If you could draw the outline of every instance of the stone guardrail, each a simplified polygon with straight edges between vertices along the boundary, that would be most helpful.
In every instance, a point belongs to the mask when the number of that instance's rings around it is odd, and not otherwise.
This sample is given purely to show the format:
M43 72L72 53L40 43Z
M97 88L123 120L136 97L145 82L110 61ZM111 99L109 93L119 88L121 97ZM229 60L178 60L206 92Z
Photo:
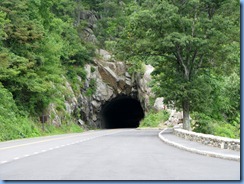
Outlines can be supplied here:
M223 149L227 149L236 151L240 151L240 140L238 139L234 139L222 137L216 136L209 134L205 134L193 132L185 130L178 128L174 128L173 130L173 134L177 136L188 140L193 141L207 145L220 148Z

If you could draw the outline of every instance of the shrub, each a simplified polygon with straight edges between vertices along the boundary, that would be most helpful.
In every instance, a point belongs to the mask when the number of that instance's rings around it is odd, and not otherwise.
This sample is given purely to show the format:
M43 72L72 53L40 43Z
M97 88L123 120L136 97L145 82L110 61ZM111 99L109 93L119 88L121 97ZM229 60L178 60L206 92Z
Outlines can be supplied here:
M210 134L218 136L233 138L240 138L240 127L238 122L237 124L238 118L237 116L237 120L231 124L227 122L223 121L217 120L206 115L202 113L198 113L194 112L192 115L192 119L193 119L192 123L193 131L201 133Z
M224 122L217 124L214 126L214 135L225 137L234 138L240 138L240 129L238 132L238 128L230 124L226 123L222 123Z
M192 127L195 132L203 133L207 134L211 134L215 133L213 131L213 122L214 120L210 117L202 113L200 113L194 112L191 116L193 120L192 121Z
M96 80L95 79L91 79L89 83L89 88L86 89L85 96L86 96L90 97L91 96L96 92L97 84Z
M167 111L163 111L157 112L152 111L148 113L145 118L141 121L140 126L141 127L156 127L161 123L167 121L169 117L169 113Z

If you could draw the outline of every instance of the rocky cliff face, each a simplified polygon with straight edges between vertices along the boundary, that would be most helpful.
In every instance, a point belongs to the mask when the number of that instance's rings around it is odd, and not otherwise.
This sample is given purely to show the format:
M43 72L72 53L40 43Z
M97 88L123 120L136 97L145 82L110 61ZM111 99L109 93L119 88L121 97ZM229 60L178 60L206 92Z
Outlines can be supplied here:
M56 125L61 125L62 117L63 116L74 116L78 117L77 120L82 126L87 127L101 128L101 111L103 106L115 98L123 95L140 101L142 107L144 111L148 111L149 103L150 89L147 85L150 80L151 80L150 75L154 67L147 65L144 75L135 73L131 76L127 71L128 68L124 62L114 60L111 54L104 50L101 49L97 51L98 58L94 59L94 63L85 65L86 77L84 85L79 86L80 90L79 94L75 94L69 82L64 77L64 81L67 81L64 87L67 89L68 97L65 97L65 112L61 117L56 109L55 104L51 104L46 112L51 118L51 122ZM82 10L78 15L77 24L80 24L80 21L87 21L87 27L81 30L80 31L80 37L86 41L94 44L98 43L97 39L93 31L96 26L97 20L101 18L94 11Z
M127 71L127 67L124 62L118 61L113 60L111 54L104 50L99 50L98 53L100 57L93 62L96 64L90 65L86 65L85 68L87 75L85 88L82 89L81 93L78 98L78 104L77 104L80 108L80 112L84 121L89 125L95 127L100 127L101 119L100 113L103 105L108 102L117 97L123 95L139 100L143 109L147 111L149 104L149 96L150 90L147 86L147 84L150 79L150 71L147 70L145 74L142 76L138 74L134 74L132 77ZM85 96L86 92L90 89L91 81L95 82L96 87L90 96ZM150 66L147 67L151 70Z
M128 68L124 62L114 60L111 54L104 50L101 49L97 51L98 57L95 59L93 64L89 64L84 67L87 74L84 84L81 88L79 94L75 94L69 82L64 78L66 82L65 87L67 90L69 95L65 100L65 114L72 117L75 114L77 122L82 126L86 128L87 127L101 128L101 111L103 106L117 97L122 96L126 96L135 99L139 101L145 113L149 110L149 97L152 95L151 90L148 85L151 79L151 73L154 68L150 65L146 65L144 74L135 73L131 76L127 71ZM80 37L84 39L85 41L93 43L98 43L96 36L94 34L93 29L96 28L96 22L101 17L92 11L81 11L78 20L86 20L89 25L80 32ZM52 123L56 125L60 125L63 117L56 111L55 104L51 104L48 110L48 114L53 116L51 119Z
M134 74L131 76L127 71L128 68L124 62L114 60L109 52L103 50L99 50L97 59L94 59L94 64L88 64L84 67L87 74L83 87L81 87L79 94L75 94L70 84L67 81L65 87L67 89L69 96L65 102L66 113L71 116L74 114L81 116L76 120L79 124L85 127L101 128L101 112L103 105L109 102L115 98L119 96L126 96L140 101L142 107L144 111L147 111L149 107L149 98L151 91L148 84L151 79L150 74L154 68L150 65L146 66L145 74ZM52 123L60 126L62 119L58 113L55 109L55 105L51 104L49 108L49 114L53 114Z
M118 97L123 96L138 100L140 102L141 106L145 113L149 111L149 97L153 95L151 89L148 85L151 80L151 73L154 68L150 65L146 65L144 74L135 73L131 75L127 72L128 68L124 62L114 60L109 52L102 50L98 50L98 57L94 59L94 63L85 65L85 70L87 74L84 83L80 88L80 92L76 95L69 83L64 77L65 87L67 90L68 97L65 98L65 115L59 113L56 109L55 104L50 104L48 111L49 117L51 117L51 123L59 126L65 117L63 116L69 116L71 117L75 115L77 123L78 123L85 128L103 128L101 123L102 121L101 113L102 109L105 105ZM169 120L165 122L165 125L172 126L176 125L182 122L182 112L178 112L174 109L167 108L167 107L163 102L163 98L156 98L153 108L158 111L163 110L167 110L170 114Z

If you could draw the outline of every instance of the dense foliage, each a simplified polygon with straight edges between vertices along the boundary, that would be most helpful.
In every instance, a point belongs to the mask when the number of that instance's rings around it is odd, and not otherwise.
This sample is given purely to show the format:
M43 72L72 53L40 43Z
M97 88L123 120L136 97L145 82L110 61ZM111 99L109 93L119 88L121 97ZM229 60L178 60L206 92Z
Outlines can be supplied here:
M206 0L202 1L194 0L185 1L171 0L145 0L138 2L134 2L127 6L127 21L124 25L124 28L119 37L117 47L119 57L128 61L133 64L134 69L138 69L138 63L143 63L151 64L155 67L153 88L156 95L165 97L164 102L183 111L183 127L186 129L194 128L196 131L215 134L229 136L229 133L221 133L220 129L215 128L211 125L217 125L223 129L232 131L231 137L239 137L240 111L240 75L239 71L240 65L240 27L239 29L240 19L239 1L221 1L217 0L211 1ZM207 123L203 123L204 117L208 117ZM190 124L190 114L194 120ZM202 114L201 116L195 114Z
M76 18L74 11L76 6L76 2L65 0L60 1L54 0L0 0L0 90L1 98L0 109L5 109L0 111L0 117L1 129L9 133L1 133L5 137L1 137L1 140L29 136L33 134L39 134L32 121L39 121L38 118L45 110L51 102L58 104L60 110L64 108L63 99L65 93L63 75L72 82L76 82L77 75L83 78L86 76L82 67L85 63L90 61L93 53L92 49L86 49L88 47L78 35L77 29L74 25ZM11 133L14 126L18 133ZM26 129L20 129L24 125ZM16 136L13 137L9 136L12 134Z
M0 123L1 129L9 130L18 125L22 125L14 129L18 132L14 138L40 134L38 124L35 123L50 103L56 103L61 112L65 107L63 103L66 93L63 77L70 79L72 87L78 91L77 84L83 86L77 76L84 80L86 74L83 69L83 65L91 60L94 55L94 48L82 38L81 33L86 26L93 30L98 41L96 47L106 49L114 53L117 58L125 61L131 66L130 73L143 71L143 64L150 64L155 67L152 86L156 96L163 96L166 103L184 112L184 129L192 128L196 131L231 137L239 137L240 133L240 17L240 2L236 0L231 1L225 0L132 0L39 0L0 0ZM91 11L99 20L92 26L81 17L81 11ZM86 93L89 97L96 86L95 82L92 89Z

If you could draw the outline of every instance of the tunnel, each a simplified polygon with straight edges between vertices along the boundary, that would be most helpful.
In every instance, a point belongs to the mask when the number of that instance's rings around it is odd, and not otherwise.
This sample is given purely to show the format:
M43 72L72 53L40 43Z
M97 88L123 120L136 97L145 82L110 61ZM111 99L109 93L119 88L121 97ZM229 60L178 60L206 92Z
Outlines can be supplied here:
M119 96L104 104L103 108L102 106L101 114L101 118L102 120L101 124L102 128L106 129L125 128L136 128L139 126L140 122L144 117L144 112L140 103L138 100L128 96Z

